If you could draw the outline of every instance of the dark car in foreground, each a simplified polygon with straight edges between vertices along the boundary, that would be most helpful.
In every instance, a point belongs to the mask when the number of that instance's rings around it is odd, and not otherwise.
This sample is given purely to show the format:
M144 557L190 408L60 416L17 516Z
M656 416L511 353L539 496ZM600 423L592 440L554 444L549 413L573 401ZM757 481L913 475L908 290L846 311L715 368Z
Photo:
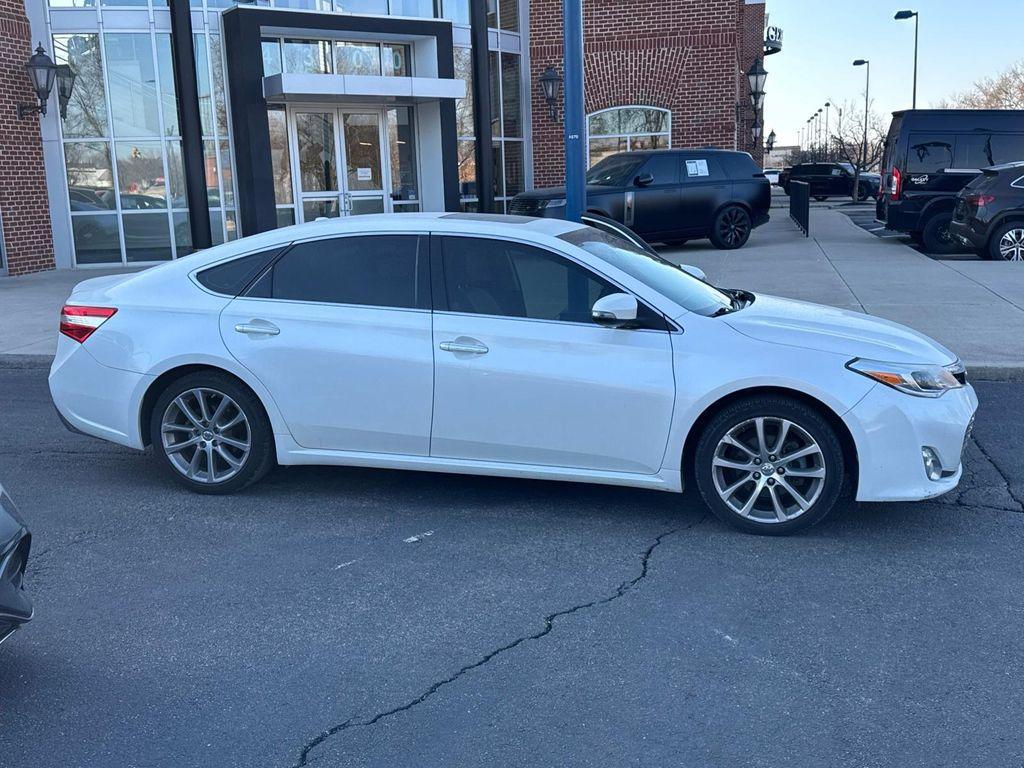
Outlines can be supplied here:
M13 501L0 484L0 644L17 629L32 618L33 612L32 604L24 588L24 579L31 542L31 534L21 519Z
M949 230L958 193L987 167L1024 160L1024 110L907 110L894 113L884 148L882 188L876 204L876 219L889 229L910 234L927 252L939 254L956 252L961 245Z
M1024 261L1024 161L981 169L981 174L968 184L958 195L950 228L951 235L985 258L995 260Z
M629 152L610 155L591 167L587 173L586 211L607 217L625 225L648 241L677 244L690 239L709 238L716 247L726 249L742 248L754 228L768 221L771 198L770 183L748 153L706 149L682 149ZM565 218L565 187L532 190L516 195L508 213L551 218Z
M857 185L857 200L865 200L878 194L881 176L863 171L857 179L854 166L848 163L828 162L820 163L804 163L796 165L779 175L779 184L788 195L791 181L802 181L809 184L811 196L820 201L834 196L853 197L855 178Z

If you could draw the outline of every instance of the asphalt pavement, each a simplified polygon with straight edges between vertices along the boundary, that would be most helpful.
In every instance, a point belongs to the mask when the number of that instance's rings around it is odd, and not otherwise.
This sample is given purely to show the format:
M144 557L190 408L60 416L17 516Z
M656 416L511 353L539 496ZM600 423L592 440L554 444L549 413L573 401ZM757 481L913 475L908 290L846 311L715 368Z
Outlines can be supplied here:
M695 496L572 484L357 469L277 469L265 482L231 498L191 495L160 473L151 456L64 432L49 402L42 368L0 367L0 475L35 532L28 581L37 609L35 620L0 648L0 762L5 768L387 766L928 766L1016 766L1024 753L1024 570L1023 384L978 383L982 404L960 491L929 503L858 505L800 536L775 540L738 534L709 518Z

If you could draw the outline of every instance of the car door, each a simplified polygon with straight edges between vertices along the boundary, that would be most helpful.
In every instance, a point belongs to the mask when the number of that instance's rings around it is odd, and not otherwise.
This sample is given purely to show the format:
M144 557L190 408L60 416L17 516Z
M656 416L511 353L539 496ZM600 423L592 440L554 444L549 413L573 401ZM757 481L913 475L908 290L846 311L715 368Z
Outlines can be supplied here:
M714 216L719 207L731 197L731 183L716 158L700 155L682 155L680 159L681 193L681 203L678 217L682 225L683 234L707 234L712 228Z
M852 188L852 178L845 169L837 165L828 166L830 171L827 195L832 196L846 196L851 194Z
M652 474L662 466L675 395L670 336L667 330L607 328L591 322L590 307L600 297L621 289L563 254L507 239L444 235L433 238L436 311L434 322L435 370L434 407L431 456L580 469Z
M629 207L628 198L632 195L633 205L632 215L634 223L626 224L642 236L648 238L672 234L678 230L678 220L680 196L677 157L674 153L664 152L653 152L640 168L631 187L627 191L627 211Z
M433 370L428 253L429 241L426 236L381 234L325 238L293 244L245 293L228 304L221 314L221 334L232 355L258 378L270 392L296 442L302 447L360 452L415 455L428 455L432 404Z

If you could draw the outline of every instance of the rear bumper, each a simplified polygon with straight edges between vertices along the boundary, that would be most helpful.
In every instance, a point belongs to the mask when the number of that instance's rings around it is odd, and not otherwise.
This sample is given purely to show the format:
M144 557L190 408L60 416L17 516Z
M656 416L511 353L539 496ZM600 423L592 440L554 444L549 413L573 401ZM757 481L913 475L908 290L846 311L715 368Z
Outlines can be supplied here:
M987 244L987 233L977 231L971 224L971 222L963 222L955 220L950 222L949 229L950 234L957 240L969 247L975 250L983 249Z
M756 228L763 225L768 223L770 219L770 214L766 211L759 215L755 215L752 222L752 227Z
M86 346L61 336L49 377L51 397L62 422L71 430L140 450L144 447L138 419L142 397L154 377L101 365L89 352Z
M859 466L857 501L908 501L932 498L956 488L962 473L961 456L978 402L973 388L969 386L947 392L938 398L913 397L879 383L843 418L856 440ZM931 448L937 455L946 474L939 480L929 480L921 453L924 447Z

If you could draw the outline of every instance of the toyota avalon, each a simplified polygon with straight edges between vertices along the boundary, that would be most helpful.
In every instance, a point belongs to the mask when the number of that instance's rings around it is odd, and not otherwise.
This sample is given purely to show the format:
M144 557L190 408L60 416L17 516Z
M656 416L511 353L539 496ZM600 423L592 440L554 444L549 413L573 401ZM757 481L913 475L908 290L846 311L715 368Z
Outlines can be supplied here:
M613 484L678 492L693 482L716 516L748 532L789 533L818 522L843 500L902 501L930 498L954 489L961 477L961 454L978 400L956 355L913 329L867 315L712 285L611 232L557 219L440 213L366 216L315 222L243 238L140 273L95 278L78 284L62 310L58 350L48 379L53 399L64 421L75 430L153 454L173 478L199 493L232 493L263 477L274 465L321 464L396 468Z

